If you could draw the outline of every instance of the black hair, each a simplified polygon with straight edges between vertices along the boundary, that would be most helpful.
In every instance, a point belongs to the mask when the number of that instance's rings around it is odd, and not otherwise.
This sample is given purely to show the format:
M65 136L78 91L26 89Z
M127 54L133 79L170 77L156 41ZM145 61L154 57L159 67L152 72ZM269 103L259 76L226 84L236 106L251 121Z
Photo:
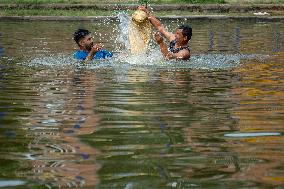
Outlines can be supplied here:
M80 38L81 39L85 37L85 36L90 34L90 32L88 30L84 29L78 29L78 30L74 32L73 37L73 38L78 45L79 45Z
M185 35L189 41L190 40L192 36L192 28L189 26L183 25L178 28L178 29L182 29L182 33L184 37Z

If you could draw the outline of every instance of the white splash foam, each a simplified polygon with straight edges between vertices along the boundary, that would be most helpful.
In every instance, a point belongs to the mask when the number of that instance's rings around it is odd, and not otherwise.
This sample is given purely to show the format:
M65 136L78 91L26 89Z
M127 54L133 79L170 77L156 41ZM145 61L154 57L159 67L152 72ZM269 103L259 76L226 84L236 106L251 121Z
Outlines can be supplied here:
M163 57L158 46L155 42L150 43L149 49L147 53L138 55L131 55L130 50L130 46L128 37L129 23L130 18L125 12L121 12L117 14L119 21L118 30L118 34L114 43L115 50L114 57L109 59L104 60L84 61L74 59L71 54L67 55L60 54L47 56L48 57L41 57L35 58L27 62L23 63L29 66L46 66L54 69L58 68L69 69L73 67L77 69L78 68L96 69L112 67L110 68L125 68L134 67L132 68L150 66L150 69L155 68L159 68L174 69L178 68L201 69L213 70L224 69L229 69L240 66L243 60L257 59L260 60L267 57L266 55L262 55L224 54L206 54L192 55L191 59L187 61L175 61L177 60L166 61ZM104 22L105 25L109 22ZM124 48L120 49L121 45Z
M165 60L157 47L150 49L149 53L137 55L132 55L127 52L117 54L112 58L103 60L83 61L74 59L71 55L52 55L47 57L43 57L35 58L29 61L21 63L30 67L42 67L40 66L48 67L51 69L58 69L56 68L65 69L78 69L82 68L87 69L114 68L126 68L133 67L131 68L143 67L156 68L175 69L179 68L198 69L216 70L223 69L231 69L237 67L241 65L243 60L250 60L254 59L262 61L268 55L260 55L254 54L250 55L234 54L207 54L193 55L190 60L186 61L179 61L173 60L169 61Z

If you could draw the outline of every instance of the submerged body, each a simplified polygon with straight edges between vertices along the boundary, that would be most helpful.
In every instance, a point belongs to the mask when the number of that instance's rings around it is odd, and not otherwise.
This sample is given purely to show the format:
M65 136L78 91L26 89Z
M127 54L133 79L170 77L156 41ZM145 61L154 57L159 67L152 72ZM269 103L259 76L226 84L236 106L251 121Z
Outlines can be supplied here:
M93 60L101 59L105 59L113 56L113 53L110 52L106 50L101 50L97 52L96 52L92 59ZM79 60L86 60L88 56L89 52L82 50L79 50L75 51L73 55L74 57L75 58Z

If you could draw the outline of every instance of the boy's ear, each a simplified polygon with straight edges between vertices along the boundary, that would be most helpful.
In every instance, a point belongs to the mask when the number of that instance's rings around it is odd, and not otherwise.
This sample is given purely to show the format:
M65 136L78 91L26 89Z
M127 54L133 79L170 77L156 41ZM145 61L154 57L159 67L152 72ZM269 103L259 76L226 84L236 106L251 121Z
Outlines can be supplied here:
M83 46L83 40L79 40L78 44L80 45L78 46Z
M81 40L78 42L79 46L82 46L82 40Z

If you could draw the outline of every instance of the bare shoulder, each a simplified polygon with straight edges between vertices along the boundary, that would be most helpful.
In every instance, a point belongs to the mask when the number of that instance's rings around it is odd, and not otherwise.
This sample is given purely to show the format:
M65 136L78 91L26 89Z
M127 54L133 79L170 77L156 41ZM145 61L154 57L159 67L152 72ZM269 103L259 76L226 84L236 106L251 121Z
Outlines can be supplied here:
M182 50L177 53L175 53L173 54L174 58L182 60L188 60L190 57L190 50L188 49L184 49Z

